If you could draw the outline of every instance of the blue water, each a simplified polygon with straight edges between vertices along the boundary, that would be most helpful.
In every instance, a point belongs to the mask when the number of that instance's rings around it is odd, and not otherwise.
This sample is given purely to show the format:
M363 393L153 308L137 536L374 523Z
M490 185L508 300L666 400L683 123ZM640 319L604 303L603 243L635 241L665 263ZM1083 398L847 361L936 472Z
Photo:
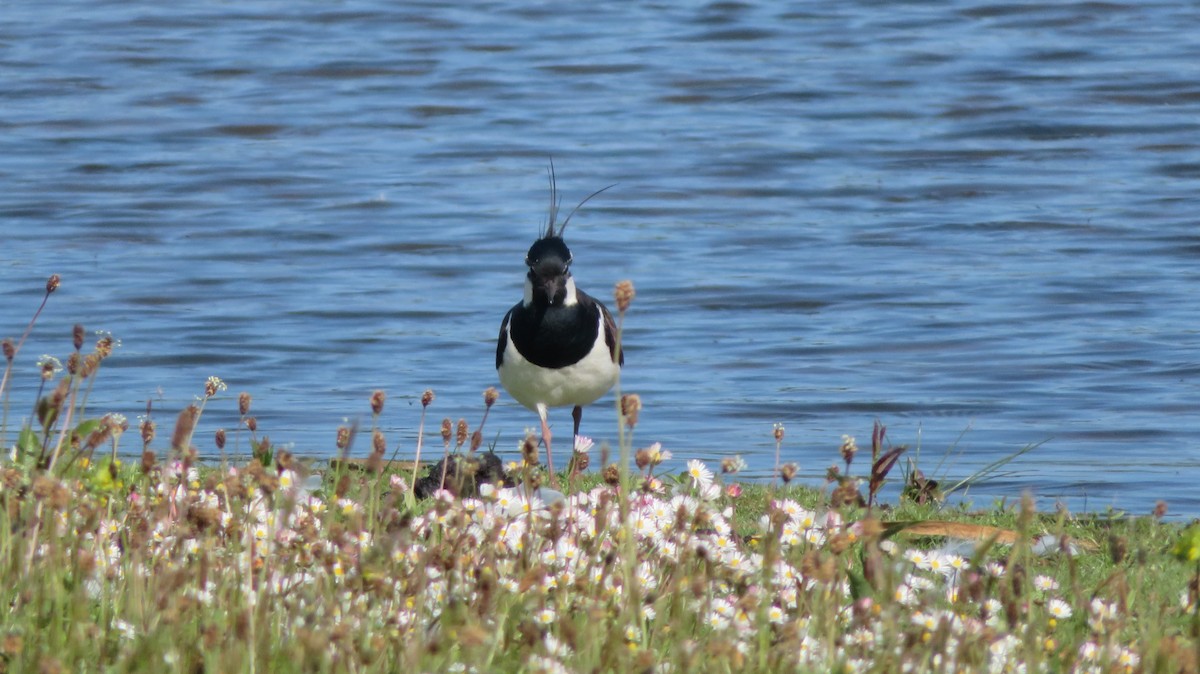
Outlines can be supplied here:
M933 475L952 482L1031 443L1044 443L967 496L981 506L1031 490L1042 508L1149 510L1164 498L1174 514L1200 514L1197 263L1200 252L1200 32L1195 3L802 3L789 8L736 2L547 6L503 0L489 3L257 2L188 4L123 2L8 3L0 7L0 333L19 336L52 272L64 279L19 357L12 415L31 407L39 355L68 353L72 323L110 331L123 342L96 382L90 408L138 416L150 401L163 433L213 374L232 388L208 406L196 444L212 456L211 431L236 425L236 392L252 392L260 431L302 455L328 456L344 419L369 421L368 392L380 387L391 395L380 424L403 456L413 452L421 391L433 388L432 426L445 416L479 422L482 389L495 384L494 343L500 317L521 295L523 254L546 217L546 162L553 156L566 206L608 184L619 183L580 211L568 231L579 286L605 299L619 279L632 279L639 294L626 320L627 366L622 385L645 400L636 444L660 441L680 459L743 455L759 477L774 465L773 423L785 424L784 459L800 462L804 481L818 485L845 433L867 445L875 418ZM484 433L509 455L535 416L503 397ZM584 413L584 432L602 441L616 436L608 397ZM564 409L553 417L564 438L571 420Z

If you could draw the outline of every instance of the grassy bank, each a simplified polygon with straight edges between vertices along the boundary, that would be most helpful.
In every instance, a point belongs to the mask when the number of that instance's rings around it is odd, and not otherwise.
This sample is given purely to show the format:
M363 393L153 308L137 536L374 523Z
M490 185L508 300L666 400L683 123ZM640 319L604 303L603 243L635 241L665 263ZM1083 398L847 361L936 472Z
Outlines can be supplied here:
M537 440L528 437L512 455L514 487L489 486L468 497L457 474L431 499L414 498L417 471L396 470L378 424L387 412L382 392L363 402L370 426L336 429L344 457L333 465L306 463L273 448L254 419L250 395L231 396L217 378L205 382L196 403L158 425L152 415L133 426L122 416L89 412L86 398L115 342L103 335L94 343L79 329L64 360L43 360L43 382L28 423L9 427L9 384L21 341L7 343L4 386L6 456L0 462L0 623L0 670L16 672L496 672L500 671L807 672L1196 672L1200 625L1196 599L1200 532L1156 519L1038 514L1027 501L977 512L941 507L931 486L914 479L899 504L874 502L901 455L878 427L869 450L849 440L829 453L842 466L820 485L738 483L736 457L715 467L691 460L681 474L663 474L664 449L632 447L637 405L627 396L621 432L627 447L578 447L561 501L544 489ZM444 421L439 431L423 432L435 398L429 392L416 419L426 456L479 456L483 428ZM226 432L205 425L204 410L217 405L238 408L239 426ZM792 477L781 427L779 477Z

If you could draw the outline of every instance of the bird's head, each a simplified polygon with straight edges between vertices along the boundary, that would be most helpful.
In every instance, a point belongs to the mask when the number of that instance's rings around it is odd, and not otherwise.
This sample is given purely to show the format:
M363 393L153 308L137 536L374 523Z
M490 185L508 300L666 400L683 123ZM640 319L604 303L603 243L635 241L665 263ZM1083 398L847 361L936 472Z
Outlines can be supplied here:
M560 201L557 193L553 162L551 161L549 170L550 192L550 201L548 223L540 237L530 248L524 261L529 270L527 275L524 301L525 305L552 306L572 305L577 301L575 287L569 269L572 259L572 255L562 236L571 218L585 202L614 186L608 186L591 194L580 202L560 225L556 224Z
M549 235L537 240L528 251L525 262L529 269L527 276L526 291L526 304L532 303L541 306L556 306L573 304L576 300L574 286L569 269L572 259L570 251L561 237L556 235Z

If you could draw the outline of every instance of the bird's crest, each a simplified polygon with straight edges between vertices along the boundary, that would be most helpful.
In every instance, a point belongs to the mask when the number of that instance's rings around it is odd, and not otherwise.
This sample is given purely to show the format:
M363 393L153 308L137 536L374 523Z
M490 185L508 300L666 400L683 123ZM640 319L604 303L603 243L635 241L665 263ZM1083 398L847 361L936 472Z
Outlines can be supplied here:
M594 197L614 187L616 183L607 186L587 196L576 206L562 223L556 227L560 203L560 198L557 191L553 159L549 162L548 175L550 186L550 195L549 214L547 226L541 236L542 239L557 238L561 239L562 235L574 214L586 203Z

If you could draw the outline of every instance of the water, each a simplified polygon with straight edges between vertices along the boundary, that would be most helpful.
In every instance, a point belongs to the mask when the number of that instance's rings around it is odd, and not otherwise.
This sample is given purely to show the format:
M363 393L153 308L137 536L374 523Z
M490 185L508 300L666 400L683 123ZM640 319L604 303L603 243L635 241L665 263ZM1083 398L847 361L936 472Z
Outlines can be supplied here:
M19 336L51 272L65 279L19 358L14 415L31 403L40 353L67 354L72 323L112 331L123 343L97 381L92 407L137 416L151 400L163 434L211 374L225 378L232 390L207 408L198 445L211 454L211 431L236 425L236 391L251 391L261 431L303 455L328 456L343 419L369 421L368 394L379 387L391 394L381 424L404 455L413 450L421 390L438 392L430 415L479 420L482 389L495 384L494 341L503 311L520 298L523 254L545 217L547 159L553 155L566 205L609 183L620 183L581 210L568 231L579 286L607 299L616 280L632 279L639 293L627 320L628 362L623 385L645 399L637 444L660 441L679 458L743 455L760 477L774 465L773 422L786 424L785 454L816 485L846 432L866 444L874 418L884 421L894 442L918 446L924 470L953 481L1030 443L1045 443L968 496L982 505L1032 489L1041 508L1149 510L1160 497L1178 514L1200 514L1197 403L1197 191L1200 185L1200 57L1199 10L1193 3L840 3L779 8L734 2L550 7L503 0L489 3L251 2L183 6L130 2L6 3L0 13L0 188L2 333ZM534 416L505 397L487 423L487 434L508 455ZM610 397L585 412L584 433L611 440L615 426Z

